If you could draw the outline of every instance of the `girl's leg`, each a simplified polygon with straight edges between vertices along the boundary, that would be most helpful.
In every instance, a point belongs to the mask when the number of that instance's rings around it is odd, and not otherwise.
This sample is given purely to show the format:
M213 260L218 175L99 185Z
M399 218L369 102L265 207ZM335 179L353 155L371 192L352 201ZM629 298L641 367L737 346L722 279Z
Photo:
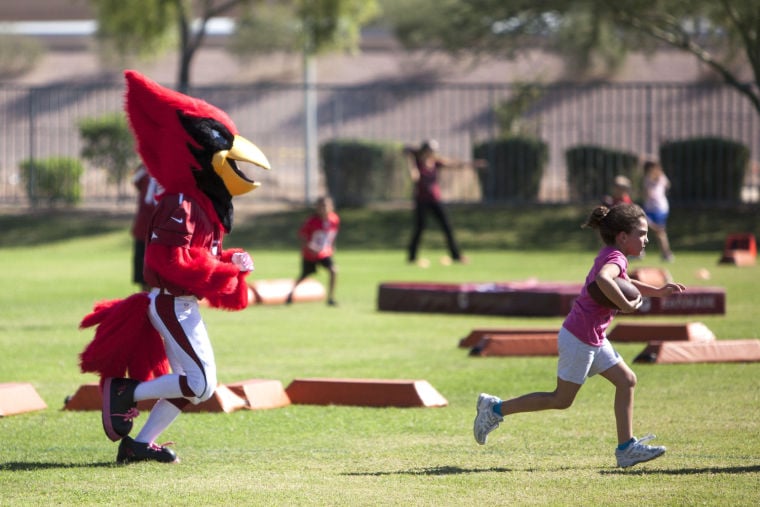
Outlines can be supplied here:
M501 407L501 415L504 416L517 413L538 411L550 409L565 409L570 407L582 385L567 381L557 378L557 384L556 389L552 392L536 392L524 395L508 400L503 401Z
M633 438L633 431L632 427L634 398L634 390L637 382L637 378L634 372L628 367L626 363L621 361L614 366L601 373L602 376L608 380L614 385L616 390L615 394L614 409L617 429L618 443L621 444L627 442Z
M477 413L473 426L473 431L476 442L481 445L485 444L489 433L497 428L502 421L504 416L522 412L530 412L551 409L564 409L571 406L581 385L566 381L557 378L557 388L552 392L535 392L511 399L502 401L497 397L483 393L479 397L476 407Z

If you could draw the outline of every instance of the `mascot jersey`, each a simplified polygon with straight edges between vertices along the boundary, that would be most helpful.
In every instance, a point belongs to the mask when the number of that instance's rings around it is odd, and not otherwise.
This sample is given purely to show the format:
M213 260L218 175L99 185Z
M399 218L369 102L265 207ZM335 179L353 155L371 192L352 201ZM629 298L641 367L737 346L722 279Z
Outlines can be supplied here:
M176 248L189 251L192 247L206 252L211 256L218 259L222 250L222 230L205 215L199 205L180 194L168 196L162 199L151 219L148 236L145 243L166 248ZM184 283L163 276L161 266L155 266L151 263L145 267L144 278L149 286L159 288L178 296L192 295L197 296L192 290L188 289Z

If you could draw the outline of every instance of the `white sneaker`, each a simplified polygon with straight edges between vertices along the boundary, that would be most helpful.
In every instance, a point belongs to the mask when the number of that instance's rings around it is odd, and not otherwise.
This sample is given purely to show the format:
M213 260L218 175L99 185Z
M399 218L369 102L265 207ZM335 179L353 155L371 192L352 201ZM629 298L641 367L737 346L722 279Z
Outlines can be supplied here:
M496 414L493 410L494 406L502 400L494 396L482 393L479 396L476 407L477 413L474 422L473 430L475 439L479 445L483 445L486 443L487 435L498 427L499 423L503 421L503 417Z
M618 466L624 468L632 466L638 463L649 461L659 457L666 452L665 446L653 446L645 445L645 443L655 438L655 436L651 434L636 440L632 443L624 450L616 449L615 453Z

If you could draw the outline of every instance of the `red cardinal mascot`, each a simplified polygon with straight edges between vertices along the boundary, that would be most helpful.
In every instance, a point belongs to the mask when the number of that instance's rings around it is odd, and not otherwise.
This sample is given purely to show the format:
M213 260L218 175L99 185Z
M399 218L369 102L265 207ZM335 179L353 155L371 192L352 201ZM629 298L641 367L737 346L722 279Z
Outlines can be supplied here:
M80 365L83 372L100 374L103 399L102 425L110 440L120 441L117 457L119 463L148 460L164 462L179 461L173 450L155 443L155 439L170 425L188 403L198 404L212 396L216 387L216 369L213 352L197 303L204 297L211 306L231 310L244 309L248 303L248 287L245 278L253 268L251 257L240 249L222 250L222 240L233 224L232 197L255 189L260 185L238 165L245 162L270 170L269 161L255 145L241 136L227 114L210 104L163 87L134 71L126 71L126 111L143 163L162 188L146 239L144 277L151 290L135 294L125 299L101 302L82 320L81 327L97 326L94 338L80 355ZM131 431L138 401L158 399L144 426L134 439L128 436Z

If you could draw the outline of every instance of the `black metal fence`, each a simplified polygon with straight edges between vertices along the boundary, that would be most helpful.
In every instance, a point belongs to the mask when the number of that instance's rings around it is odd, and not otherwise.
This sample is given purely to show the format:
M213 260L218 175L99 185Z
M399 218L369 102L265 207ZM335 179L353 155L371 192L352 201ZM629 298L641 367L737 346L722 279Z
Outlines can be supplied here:
M545 87L523 119L549 147L549 159L540 185L539 202L561 203L570 201L564 152L580 143L654 156L663 142L702 136L718 136L746 144L753 158L747 173L741 198L747 202L757 202L760 179L756 158L760 152L760 114L731 86L642 83L634 84L554 85ZM494 107L512 96L514 89L506 84L459 85L434 83L352 87L319 85L313 89L318 101L318 143L335 138L352 138L416 143L425 138L437 138L443 155L468 161L472 156L472 145L500 134ZM123 88L112 84L80 86L18 87L0 85L0 204L24 206L29 201L18 169L23 160L53 157L80 157L79 121L123 109ZM189 92L227 110L243 135L258 144L271 160L274 170L263 175L256 199L260 201L300 202L325 190L322 171L305 171L304 85L267 85L197 88ZM444 197L450 201L477 202L482 196L475 171L467 169L449 172L443 180ZM119 198L117 186L108 182L104 169L87 166L82 181L83 200L90 203L108 202Z

